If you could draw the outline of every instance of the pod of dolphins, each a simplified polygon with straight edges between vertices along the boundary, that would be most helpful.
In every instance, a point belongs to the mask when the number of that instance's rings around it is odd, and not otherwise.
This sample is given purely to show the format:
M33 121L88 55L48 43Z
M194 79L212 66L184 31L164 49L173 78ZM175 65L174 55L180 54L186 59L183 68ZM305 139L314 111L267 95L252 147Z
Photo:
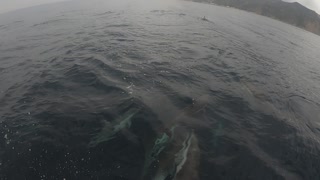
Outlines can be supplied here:
M142 170L140 179L143 180L147 179L160 180L184 180L186 179L195 180L199 179L198 169L200 162L200 148L199 148L197 136L193 128L197 120L192 118L191 115L199 112L205 108L205 104L196 102L194 102L184 109L171 121L162 122L162 128L156 130L156 137L142 137L141 136L145 151L145 157L143 170ZM125 134L130 130L131 125L135 122L134 119L137 114L142 110L140 109L132 109L124 113L121 117L114 121L114 124L106 123L100 132L92 140L89 144L89 147L93 147L101 143L114 139L118 133ZM133 135L129 133L128 136Z

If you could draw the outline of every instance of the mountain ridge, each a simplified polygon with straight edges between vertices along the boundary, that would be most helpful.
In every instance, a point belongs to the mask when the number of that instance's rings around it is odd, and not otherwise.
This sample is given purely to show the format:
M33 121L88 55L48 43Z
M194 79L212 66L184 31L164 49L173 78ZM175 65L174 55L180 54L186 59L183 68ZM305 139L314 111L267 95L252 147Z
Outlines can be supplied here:
M279 20L286 23L293 25L306 30L315 34L320 35L320 15L297 2L287 2L280 0L194 0L192 1L199 2L212 3L223 6L227 6L247 11Z

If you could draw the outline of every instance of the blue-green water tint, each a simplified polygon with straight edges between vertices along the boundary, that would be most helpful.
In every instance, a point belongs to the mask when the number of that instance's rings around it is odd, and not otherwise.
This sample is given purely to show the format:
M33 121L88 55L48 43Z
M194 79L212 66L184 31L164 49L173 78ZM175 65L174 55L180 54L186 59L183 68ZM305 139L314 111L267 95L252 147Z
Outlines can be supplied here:
M152 147L151 151L146 153L146 158L144 167L144 171L142 177L148 177L147 174L150 174L150 172L149 172L152 165L156 166L157 165L154 165L160 161L160 156L159 156L162 151L166 148L167 148L168 144L169 144L171 139L170 138L165 132L162 136L157 139L156 140L153 147ZM150 179L150 176L149 177Z
M144 179L163 178L180 180L187 176L196 179L311 179L319 179L320 159L320 121L320 73L320 37L277 21L238 10L211 5L180 1L134 0L83 1L79 0L32 8L0 15L0 179ZM187 156L176 159L187 152L183 145L188 140L189 132L193 132ZM181 164L181 170L176 174L177 164ZM208 21L200 20L204 15Z
M151 157L156 157L163 151L166 146L166 145L169 141L170 140L169 136L165 133L161 136L163 137L161 137L155 141L154 147L152 148Z

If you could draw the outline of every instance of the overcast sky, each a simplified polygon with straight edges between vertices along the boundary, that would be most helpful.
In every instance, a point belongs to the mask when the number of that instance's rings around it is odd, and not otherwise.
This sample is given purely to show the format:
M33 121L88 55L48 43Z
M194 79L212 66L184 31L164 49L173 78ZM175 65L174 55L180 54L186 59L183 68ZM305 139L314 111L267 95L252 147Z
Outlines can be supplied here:
M9 11L16 10L22 8L29 7L37 5L55 2L61 1L65 1L63 0L0 0L0 13L8 12ZM315 11L319 14L320 14L320 0L285 0L283 1L294 2L296 1L309 8Z
M49 3L57 2L61 1L65 1L63 0L0 0L0 13L3 13L19 9L33 6L38 5Z

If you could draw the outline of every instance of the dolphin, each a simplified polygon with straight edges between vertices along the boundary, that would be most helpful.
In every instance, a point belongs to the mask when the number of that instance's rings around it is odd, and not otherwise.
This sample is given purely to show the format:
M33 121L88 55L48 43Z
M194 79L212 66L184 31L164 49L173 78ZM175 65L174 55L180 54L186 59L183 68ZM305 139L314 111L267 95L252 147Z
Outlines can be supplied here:
M169 148L167 148L167 151L163 153L160 160L158 164L158 168L153 180L183 180L187 179L198 180L199 176L198 172L200 160L200 150L198 145L198 141L193 131L188 131L190 132L185 131L184 134L185 138L179 137L181 138L172 139L172 142Z
M131 119L139 112L139 109L131 109L123 115L119 117L119 118L114 121L119 124L114 124L113 128L111 128L111 126L109 122L105 122L104 125L104 126L100 132L96 136L92 138L91 142L89 143L89 147L93 147L99 144L99 143L106 142L115 138L115 135L121 131L126 131L126 129L130 128L130 127L132 123Z
M197 180L199 179L199 173L198 173L200 161L200 150L196 133L195 133L194 129L205 125L207 122L202 122L191 116L206 110L205 109L209 96L204 96L192 101L192 104L187 106L170 121L164 121L163 127L168 130L166 131L156 139L153 146L146 155L145 167L143 175L141 179L166 180L182 180L186 179Z

